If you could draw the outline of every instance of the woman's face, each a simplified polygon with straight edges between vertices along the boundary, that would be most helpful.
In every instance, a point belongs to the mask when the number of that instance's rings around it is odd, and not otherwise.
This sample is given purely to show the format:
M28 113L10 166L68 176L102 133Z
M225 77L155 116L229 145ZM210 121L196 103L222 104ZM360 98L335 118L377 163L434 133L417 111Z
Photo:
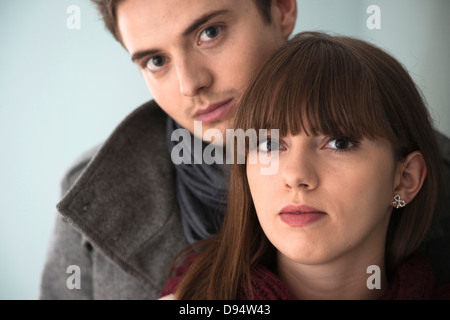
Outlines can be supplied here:
M268 238L281 254L294 261L306 264L322 264L344 256L351 257L362 252L379 252L384 249L387 230L392 207L394 183L397 165L391 144L385 139L354 141L343 138L307 135L303 133L293 136L289 135L279 140L261 140L258 149L250 152L258 152L258 157L278 150L278 171L272 175L260 175L263 163L247 164L247 175L251 193L260 224Z

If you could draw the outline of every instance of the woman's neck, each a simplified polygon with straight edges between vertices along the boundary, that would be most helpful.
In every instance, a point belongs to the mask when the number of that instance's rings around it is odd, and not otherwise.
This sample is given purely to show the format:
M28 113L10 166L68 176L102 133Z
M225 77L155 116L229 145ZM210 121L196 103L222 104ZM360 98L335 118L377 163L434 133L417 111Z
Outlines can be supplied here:
M291 260L279 252L277 254L277 269L278 275L292 293L298 298L304 300L335 300L378 299L383 295L387 288L387 283L384 265L384 255L382 251L380 254L362 255L354 256L350 253L348 254L352 256L340 257L323 264L307 265ZM368 271L368 267L372 265L379 266L381 271L378 279L381 289L369 289L367 284L369 279L372 275L372 271ZM373 282L369 280L370 285Z

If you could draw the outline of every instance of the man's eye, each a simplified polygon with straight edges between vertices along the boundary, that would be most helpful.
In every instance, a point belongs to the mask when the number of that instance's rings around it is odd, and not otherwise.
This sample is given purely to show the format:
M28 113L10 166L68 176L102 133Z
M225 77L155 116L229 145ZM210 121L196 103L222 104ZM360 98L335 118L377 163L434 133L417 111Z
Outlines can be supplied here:
M221 30L221 27L219 26L211 26L202 31L202 32L200 35L199 43L200 42L207 42L217 37L219 34Z
M146 66L150 71L157 71L162 67L163 67L166 61L166 58L162 56L155 56L153 57L152 57L147 61Z

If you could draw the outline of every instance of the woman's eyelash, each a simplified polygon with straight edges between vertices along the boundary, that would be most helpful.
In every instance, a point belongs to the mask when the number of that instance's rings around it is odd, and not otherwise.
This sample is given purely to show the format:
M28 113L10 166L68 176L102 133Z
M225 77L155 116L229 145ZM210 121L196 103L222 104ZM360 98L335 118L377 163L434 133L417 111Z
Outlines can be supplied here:
M277 151L281 151L285 148L282 141L280 139L276 139L271 137L266 137L259 140L258 139L257 146L257 150L259 151L266 152ZM261 145L263 145L263 147L270 148L270 150L261 150ZM275 148L275 150L272 150L272 148Z
M360 142L355 139L344 137L341 137L337 138L330 138L327 142L327 146L334 141L336 141L336 144L339 143L339 146L335 145L336 148L331 148L329 149L333 149L334 152L338 152L343 153L352 151L356 148L357 148L360 143Z

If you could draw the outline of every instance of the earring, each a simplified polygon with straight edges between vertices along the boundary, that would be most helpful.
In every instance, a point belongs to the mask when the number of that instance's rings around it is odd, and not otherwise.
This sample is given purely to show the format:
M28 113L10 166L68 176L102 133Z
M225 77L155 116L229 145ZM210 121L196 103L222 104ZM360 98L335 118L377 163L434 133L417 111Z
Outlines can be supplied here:
M401 199L400 195L396 194L395 196L394 194L394 199L393 204L395 205L397 209L405 206L406 205L405 201Z

